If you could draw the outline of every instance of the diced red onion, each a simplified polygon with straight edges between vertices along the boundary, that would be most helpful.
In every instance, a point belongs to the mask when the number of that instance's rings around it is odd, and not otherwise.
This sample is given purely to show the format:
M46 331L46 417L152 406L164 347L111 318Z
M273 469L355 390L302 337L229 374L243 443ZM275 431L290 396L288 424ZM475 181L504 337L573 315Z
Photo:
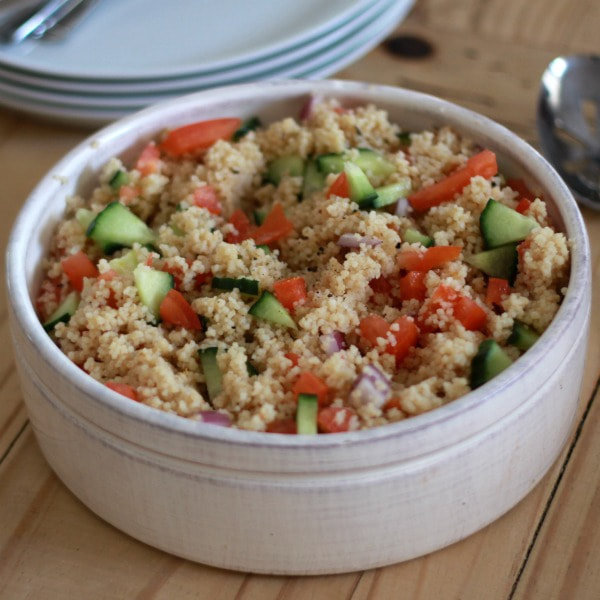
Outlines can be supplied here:
M380 245L382 242L381 240L375 237L367 236L359 236L355 234L346 233L346 234L341 235L337 242L338 245L342 247L353 248L359 248L361 244L373 247Z
M406 196L398 199L395 211L395 215L399 217L403 217L407 215L410 211L411 207Z
M390 391L390 384L386 376L376 367L372 365L367 365L354 383L351 391L349 395L349 399L352 404L357 407L371 403L378 407L382 407L388 398Z
M319 339L320 339L321 346L326 354L330 356L346 348L347 347L343 333L338 331L334 331L334 332L326 334L321 335Z
M206 411L201 411L195 416L196 420L202 421L202 422L219 426L227 427L231 427L231 420L228 414L213 410L204 410Z
M299 114L299 120L303 121L307 120L312 114L314 108L318 103L322 101L322 96L317 96L311 95L302 107Z

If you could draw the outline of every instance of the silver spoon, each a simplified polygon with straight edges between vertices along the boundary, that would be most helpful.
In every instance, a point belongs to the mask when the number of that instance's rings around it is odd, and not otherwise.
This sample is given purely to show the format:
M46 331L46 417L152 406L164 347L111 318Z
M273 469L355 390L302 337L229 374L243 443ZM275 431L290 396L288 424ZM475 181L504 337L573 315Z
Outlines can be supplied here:
M600 211L600 55L575 55L555 58L548 66L542 76L538 105L538 132L542 151L557 170L573 192L578 202Z

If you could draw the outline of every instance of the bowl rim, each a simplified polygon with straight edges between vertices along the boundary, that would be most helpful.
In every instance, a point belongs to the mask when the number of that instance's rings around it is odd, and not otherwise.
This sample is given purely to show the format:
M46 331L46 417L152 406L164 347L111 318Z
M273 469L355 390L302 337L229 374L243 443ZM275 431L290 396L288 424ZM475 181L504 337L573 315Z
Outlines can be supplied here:
M500 392L514 383L528 370L541 362L548 349L556 345L577 314L586 297L590 280L590 251L586 228L580 211L569 189L554 169L540 153L511 131L488 117L429 94L390 86L332 79L320 81L288 80L230 85L198 92L156 104L119 120L86 137L51 168L30 193L13 224L6 253L7 269L7 292L14 325L19 327L42 360L85 396L122 417L180 436L243 446L320 449L370 443L404 435L433 430L495 400ZM30 213L39 210L58 172L67 171L90 155L96 146L109 143L140 124L153 121L158 115L181 114L197 106L238 103L243 96L264 97L265 102L305 97L311 94L336 97L376 103L380 101L410 108L447 121L464 122L464 128L481 131L481 137L494 138L503 153L526 168L531 176L553 190L552 199L563 220L570 243L571 268L567 292L554 318L537 343L506 370L484 385L434 410L393 423L362 430L331 435L295 436L218 427L171 414L124 398L83 372L66 357L43 329L33 307L23 267L31 223L27 222ZM26 296L29 302L18 302ZM81 169L72 172L79 175Z

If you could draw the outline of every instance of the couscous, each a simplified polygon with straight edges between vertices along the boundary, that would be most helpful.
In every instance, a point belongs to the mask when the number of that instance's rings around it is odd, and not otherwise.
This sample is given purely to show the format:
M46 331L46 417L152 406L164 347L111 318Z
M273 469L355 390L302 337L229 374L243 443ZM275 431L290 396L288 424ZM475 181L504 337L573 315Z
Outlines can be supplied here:
M66 213L53 238L36 304L40 318L62 352L91 376L134 401L184 417L250 430L286 433L334 433L383 425L417 415L457 399L503 370L528 349L551 322L563 297L569 273L568 239L552 227L543 199L535 197L522 183L499 175L495 155L448 128L405 133L374 105L347 108L332 100L310 103L300 116L268 124L228 117L171 129L145 147L133 166L114 158L106 164L90 197L68 197Z

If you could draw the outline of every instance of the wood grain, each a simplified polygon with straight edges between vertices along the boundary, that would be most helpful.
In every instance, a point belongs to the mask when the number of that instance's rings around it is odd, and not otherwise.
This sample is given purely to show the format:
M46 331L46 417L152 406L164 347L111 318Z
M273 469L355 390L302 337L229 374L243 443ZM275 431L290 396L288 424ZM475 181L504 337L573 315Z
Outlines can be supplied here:
M378 570L327 577L296 578L259 576L215 569L174 557L135 541L98 519L65 488L45 463L26 420L11 355L6 346L8 339L5 293L0 295L0 338L5 342L0 361L0 598L72 598L203 598L231 600L290 600L321 599L384 600L388 598L486 600L592 599L600 596L600 403L598 388L600 369L600 311L594 310L577 426L562 454L548 474L524 500L503 517L466 540L422 558ZM425 59L397 58L380 46L338 76L397 85L432 93L492 117L535 144L535 105L539 75L553 55L598 50L599 1L595 0L512 0L419 0L397 33L421 36L434 44L434 55ZM0 180L3 184L0 226L0 242L3 250L18 208L41 175L90 131L44 123L6 111L0 114ZM593 286L594 307L600 304L600 215L585 208L582 212L590 234L594 261ZM0 274L4 280L4 261L0 262Z

